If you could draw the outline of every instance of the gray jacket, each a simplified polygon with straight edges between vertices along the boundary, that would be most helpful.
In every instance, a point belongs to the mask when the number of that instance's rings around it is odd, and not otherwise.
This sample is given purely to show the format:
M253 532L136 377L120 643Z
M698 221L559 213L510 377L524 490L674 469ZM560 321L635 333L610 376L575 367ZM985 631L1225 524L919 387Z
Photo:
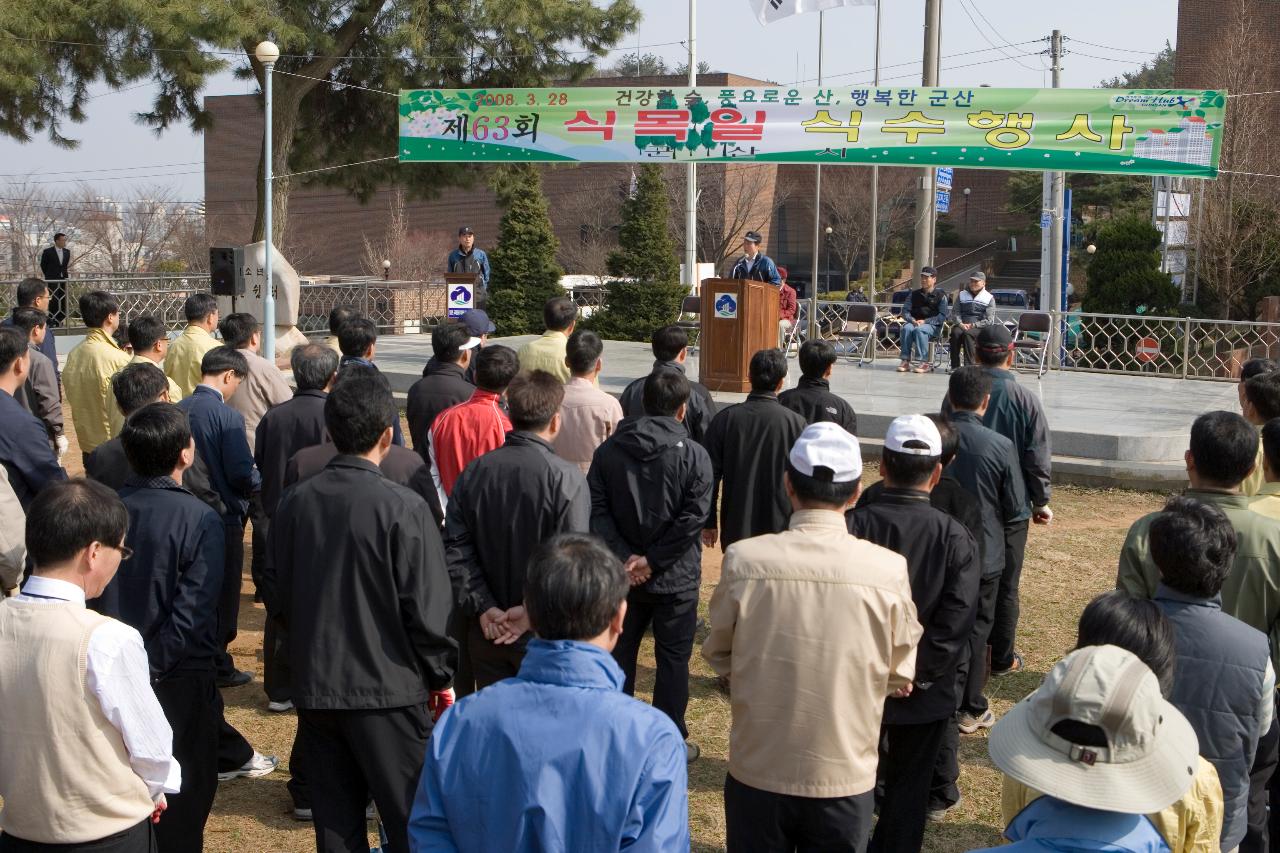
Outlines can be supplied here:
M1270 663L1268 638L1263 633L1222 612L1220 597L1207 599L1186 595L1160 584L1154 599L1173 625L1177 656L1175 682L1170 701L1188 718L1199 740L1199 753L1215 766L1223 790L1224 810L1221 849L1228 850L1238 847L1246 832L1251 767L1259 739L1271 727L1276 679Z
M25 514L18 498L8 480L8 471L4 465L0 465L0 595L17 586L21 579L27 554L25 544Z
M30 370L27 380L15 395L15 399L43 423L51 439L64 433L64 423L60 388L57 374L53 364L35 345L29 345L30 359Z

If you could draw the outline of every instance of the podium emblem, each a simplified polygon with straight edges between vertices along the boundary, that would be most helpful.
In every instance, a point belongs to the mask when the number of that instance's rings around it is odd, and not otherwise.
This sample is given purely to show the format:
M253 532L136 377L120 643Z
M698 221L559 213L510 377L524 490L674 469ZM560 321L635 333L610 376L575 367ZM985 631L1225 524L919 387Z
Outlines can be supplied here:
M738 315L738 301L735 294L725 292L715 293L714 305L715 317L719 319L736 319Z
M448 294L448 303L447 312L449 317L454 318L459 317L473 306L473 288L467 285L459 284L451 287Z

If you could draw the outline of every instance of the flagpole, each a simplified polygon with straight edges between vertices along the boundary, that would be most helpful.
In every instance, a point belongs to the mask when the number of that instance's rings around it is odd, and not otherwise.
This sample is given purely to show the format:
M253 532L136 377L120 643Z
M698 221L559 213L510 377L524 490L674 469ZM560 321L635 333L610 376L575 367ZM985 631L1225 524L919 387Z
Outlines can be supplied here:
M692 293L697 293L699 285L697 270L696 236L697 218L696 210L697 196L697 163L691 158L687 166L686 185L686 230L685 253L686 281ZM688 41L688 84L691 91L696 90L696 0L689 0Z
M871 178L870 244L868 262L868 288L867 297L869 302L875 302L878 282L878 164L873 164ZM873 85L878 88L880 77L881 28L882 21L881 8L881 0L876 0L876 12Z
M813 254L811 267L810 306L807 335L810 340L816 340L818 332L818 261L820 251L822 166L819 162L816 166L814 209L813 238ZM817 80L819 89L821 89L823 78L823 35L825 11L820 11L818 33L818 62Z

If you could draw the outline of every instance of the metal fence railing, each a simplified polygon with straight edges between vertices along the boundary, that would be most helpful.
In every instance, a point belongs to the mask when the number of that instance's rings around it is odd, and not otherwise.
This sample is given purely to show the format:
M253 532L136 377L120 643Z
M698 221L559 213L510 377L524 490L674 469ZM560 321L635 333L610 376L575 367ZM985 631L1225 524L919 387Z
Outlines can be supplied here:
M1235 380L1242 362L1254 357L1280 358L1280 324L1255 322L1069 312L1053 312L1059 334L1057 347L1050 347L1052 369L1190 379ZM872 357L895 357L899 351L900 304L876 303L877 315ZM844 328L849 302L817 302L818 336L839 344L837 333ZM1023 310L999 309L996 317L1014 332ZM800 300L797 324L804 331L807 327L811 300Z
M304 278L300 286L298 327L304 332L327 332L329 311L340 305L352 307L374 320L382 333L395 334L413 333L440 321L447 313L444 281L390 281L377 278L360 278L316 282ZM66 317L59 318L61 328L75 332L85 328L78 307L79 296L91 290L106 290L117 297L124 319L143 314L154 314L171 329L180 329L186 324L182 305L192 293L209 291L210 281L208 275L120 275L122 276L71 278L66 283ZM0 311L7 316L14 302L18 280L0 281Z

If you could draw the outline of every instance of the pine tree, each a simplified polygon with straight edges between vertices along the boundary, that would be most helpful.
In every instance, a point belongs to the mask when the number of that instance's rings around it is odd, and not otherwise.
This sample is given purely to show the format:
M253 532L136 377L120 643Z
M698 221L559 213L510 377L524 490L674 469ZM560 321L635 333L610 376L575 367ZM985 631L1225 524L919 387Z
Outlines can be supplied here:
M1141 313L1166 316L1176 313L1181 295L1168 274L1160 271L1160 233L1149 221L1136 215L1111 220L1099 231L1096 242L1097 250L1090 261L1086 275L1087 292L1083 301L1088 312L1121 314Z
M607 286L606 308L591 318L589 324L604 337L613 339L647 341L656 329L673 321L687 289L679 281L679 264L668 228L668 193L658 165L644 165L639 169L634 196L624 203L619 238L620 248L608 257L607 267L610 274L626 280L611 281Z
M549 217L549 206L543 191L539 172L533 164L524 163L502 168L493 182L500 203L505 209L499 228L498 244L490 254L491 274L487 311L502 336L542 332L542 314L545 301L565 294L560 282L563 272L555 261L558 244Z

